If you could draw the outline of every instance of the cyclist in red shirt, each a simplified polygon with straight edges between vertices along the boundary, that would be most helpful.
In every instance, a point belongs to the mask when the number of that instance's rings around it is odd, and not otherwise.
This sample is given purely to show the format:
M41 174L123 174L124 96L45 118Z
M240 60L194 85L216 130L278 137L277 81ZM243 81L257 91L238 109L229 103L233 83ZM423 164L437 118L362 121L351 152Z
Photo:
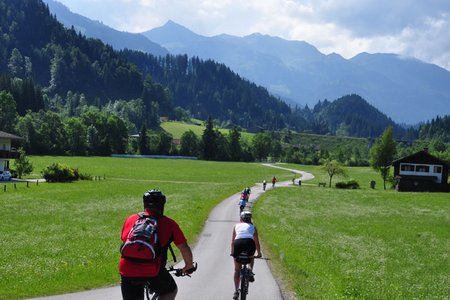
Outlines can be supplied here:
M122 296L124 300L131 300L144 299L144 287L148 281L153 291L159 294L161 299L175 299L177 292L177 286L172 276L165 267L167 260L167 251L170 243L173 242L179 249L185 264L183 268L183 272L187 273L194 268L192 252L182 231L177 223L173 220L163 215L166 198L164 194L158 190L150 190L144 193L143 199L145 214L157 217L158 227L158 237L162 248L161 255L154 261L149 262L138 261L122 257L119 264L119 269L121 277L121 286ZM133 214L126 219L123 225L121 237L123 243L125 242L128 234L136 221L140 217L139 214Z

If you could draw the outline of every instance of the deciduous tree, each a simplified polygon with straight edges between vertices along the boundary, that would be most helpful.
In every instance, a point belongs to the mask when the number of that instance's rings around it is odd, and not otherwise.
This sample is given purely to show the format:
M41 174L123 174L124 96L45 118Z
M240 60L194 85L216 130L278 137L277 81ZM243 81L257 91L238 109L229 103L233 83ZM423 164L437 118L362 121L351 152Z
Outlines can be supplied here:
M33 170L33 166L32 164L26 155L25 151L22 147L18 149L19 155L19 156L15 161L15 169L17 173L18 178L21 179L22 175L26 175L31 173Z
M388 127L383 133L381 137L376 140L370 152L370 163L371 167L380 173L383 179L384 189L386 189L386 181L389 174L391 164L393 160L396 153L396 144L393 138L393 131L392 127Z
M327 159L325 160L324 160L322 164L322 168L326 171L329 177L329 187L331 187L332 180L333 176L337 175L341 175L346 176L347 173L343 166L337 161L335 160Z
M182 136L181 137L181 147L180 151L181 155L192 156L198 156L199 142L197 135L191 130L187 130L189 131L184 132Z

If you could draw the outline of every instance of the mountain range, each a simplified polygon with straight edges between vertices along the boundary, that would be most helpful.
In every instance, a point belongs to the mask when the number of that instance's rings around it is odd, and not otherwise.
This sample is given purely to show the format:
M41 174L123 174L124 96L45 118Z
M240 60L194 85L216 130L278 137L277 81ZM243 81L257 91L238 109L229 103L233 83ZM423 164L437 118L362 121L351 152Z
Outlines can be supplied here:
M314 46L303 41L293 41L257 33L242 37L223 34L210 37L199 35L183 26L171 21L160 27L138 34L117 31L101 23L70 12L65 6L52 0L45 0L51 11L67 27L73 27L87 36L98 38L118 49L127 48L146 52L157 56L167 54L185 54L203 59L211 59L224 64L243 77L257 84L266 87L271 93L280 97L288 103L313 106L320 100L332 101L344 95L357 94L398 123L414 124L432 119L438 115L450 114L450 72L435 65L393 54L377 54L361 53L348 60L335 53L326 55L317 50Z
M56 16L59 22L60 22L70 29L73 26L75 30L88 37L97 38L110 45L114 48L119 50L126 48L151 53L157 56L161 55L165 55L169 53L169 51L158 44L153 42L141 34L119 31L109 27L98 21L94 21L83 16L72 12L64 5L59 2L51 0L42 1L47 3L52 14Z
M333 100L348 94L358 94L397 122L410 124L430 119L439 114L450 112L450 72L435 65L425 63L415 59L402 57L392 54L374 54L362 53L348 60L337 54L324 55L313 46L305 42L287 40L257 33L242 37L223 35L208 37L197 35L186 28L170 21L163 26L143 33L147 37L175 54L185 53L202 58L210 58L225 64L242 76L258 84L266 87L269 91L295 103L313 105L319 100Z

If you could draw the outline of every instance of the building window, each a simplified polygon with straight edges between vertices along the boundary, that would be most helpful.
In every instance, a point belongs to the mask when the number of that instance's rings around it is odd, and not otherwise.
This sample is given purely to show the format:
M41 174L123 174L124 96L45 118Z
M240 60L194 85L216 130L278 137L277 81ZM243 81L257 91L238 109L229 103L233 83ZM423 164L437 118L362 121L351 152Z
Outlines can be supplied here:
M406 164L402 164L401 167L401 171L412 171L413 173L414 169L414 165Z
M416 172L428 173L429 171L429 166L425 165L416 165Z
M433 173L441 174L442 172L442 166L434 166L433 171Z

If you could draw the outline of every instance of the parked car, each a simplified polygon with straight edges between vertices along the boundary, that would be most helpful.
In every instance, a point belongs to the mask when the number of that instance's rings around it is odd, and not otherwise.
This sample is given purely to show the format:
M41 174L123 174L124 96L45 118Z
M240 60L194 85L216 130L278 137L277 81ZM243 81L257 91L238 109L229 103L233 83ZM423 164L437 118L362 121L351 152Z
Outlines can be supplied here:
M0 181L10 181L12 177L12 176L10 172L11 171L0 171Z

